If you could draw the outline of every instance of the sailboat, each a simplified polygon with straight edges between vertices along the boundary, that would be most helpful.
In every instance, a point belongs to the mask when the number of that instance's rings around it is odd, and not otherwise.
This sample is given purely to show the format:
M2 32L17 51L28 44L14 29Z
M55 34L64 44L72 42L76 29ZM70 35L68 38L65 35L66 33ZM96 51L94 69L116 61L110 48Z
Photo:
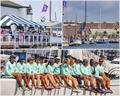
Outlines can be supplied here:
M68 45L71 46L78 45L82 44L82 41L79 39L75 39Z
M108 42L107 38L101 38L97 40L96 43L97 44L107 44ZM101 21L101 7L100 9L100 23ZM101 28L101 22L100 24L100 30Z
M85 27L86 29L87 16L87 1L85 0L85 20L82 27L82 32L85 32L84 36L85 35L83 42L82 40L83 45L84 44L89 44L90 43L88 39L85 37L87 37L86 35L86 31Z
M82 45L82 43L81 39L76 37L76 38L71 41L73 42L70 42L69 46L79 46L81 43ZM75 35L77 35L76 29L77 25L77 16L76 14L75 26Z

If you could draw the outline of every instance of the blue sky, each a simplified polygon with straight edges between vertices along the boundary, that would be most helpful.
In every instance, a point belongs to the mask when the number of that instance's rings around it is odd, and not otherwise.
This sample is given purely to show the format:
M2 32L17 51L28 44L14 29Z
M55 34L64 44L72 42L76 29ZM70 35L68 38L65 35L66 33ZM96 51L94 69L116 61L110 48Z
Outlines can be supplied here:
M49 1L51 1L49 0L10 0L22 5L29 6L30 3L33 9L33 20L37 22L40 22L41 18L41 17L45 16L46 20L47 23L49 20L49 3L50 5ZM53 21L55 21L55 11L56 13L57 21L60 22L62 22L62 6L61 8L62 4L62 1L61 0L51 0L53 2L52 3L52 16L51 16ZM47 12L42 12L42 9L44 4L47 4L48 5L48 9Z
M94 22L105 22L103 21L110 22L118 22L119 20L119 5L118 3L120 2L116 1L87 1L87 21L89 22L93 21ZM67 1L67 8L65 8L64 13L64 20L70 20L75 21L76 16L77 16L77 20L80 22L83 22L84 20L84 1Z

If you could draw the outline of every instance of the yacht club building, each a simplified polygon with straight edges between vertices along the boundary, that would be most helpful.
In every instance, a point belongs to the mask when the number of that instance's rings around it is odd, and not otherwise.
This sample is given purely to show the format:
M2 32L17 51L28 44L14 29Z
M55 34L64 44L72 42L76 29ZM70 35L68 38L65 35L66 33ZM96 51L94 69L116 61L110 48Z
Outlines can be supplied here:
M31 5L25 6L21 5L9 0L1 0L1 17L5 15L14 15L19 16L23 18L28 20L32 20L32 14L33 16L32 9Z

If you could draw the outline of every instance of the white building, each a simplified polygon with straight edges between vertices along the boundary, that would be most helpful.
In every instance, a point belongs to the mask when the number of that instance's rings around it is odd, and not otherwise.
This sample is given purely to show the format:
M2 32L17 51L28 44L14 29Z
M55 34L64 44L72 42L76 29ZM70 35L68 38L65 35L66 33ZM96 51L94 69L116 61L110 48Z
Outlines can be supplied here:
M5 15L12 15L19 16L23 18L28 20L32 20L32 14L33 16L31 5L25 6L23 6L12 1L8 0L1 0L1 17Z
M61 43L62 31L62 23L58 22L42 22L41 24L42 26L46 26L46 30L48 30L47 33L49 33L52 37L51 39L50 37L50 42L54 44L55 42L56 44L56 41L60 43Z

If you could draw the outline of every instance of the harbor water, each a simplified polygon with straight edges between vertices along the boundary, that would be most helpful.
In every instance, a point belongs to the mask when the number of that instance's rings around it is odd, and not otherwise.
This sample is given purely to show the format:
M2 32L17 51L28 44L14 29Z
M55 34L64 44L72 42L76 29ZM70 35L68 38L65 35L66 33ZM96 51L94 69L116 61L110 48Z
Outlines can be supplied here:
M67 49L118 49L119 47L119 43L108 43L106 44L84 44L73 46L65 46L62 48Z

